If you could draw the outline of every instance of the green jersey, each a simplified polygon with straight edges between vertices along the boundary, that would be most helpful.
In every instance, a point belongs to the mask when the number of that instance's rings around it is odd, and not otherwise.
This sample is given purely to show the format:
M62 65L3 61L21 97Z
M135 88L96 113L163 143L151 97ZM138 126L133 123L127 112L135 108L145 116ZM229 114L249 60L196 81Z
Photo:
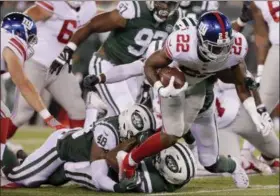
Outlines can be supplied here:
M125 28L116 29L111 32L108 38L103 45L105 52L106 59L112 63L117 65L121 64L130 63L142 57L145 53L150 43L155 40L165 40L172 31L173 26L176 22L178 18L178 14L175 14L167 19L165 22L159 23L155 20L153 16L153 12L148 9L145 1L120 1L117 7L117 9L122 16L127 19L127 23Z
M77 162L90 161L90 157L92 144L94 139L97 145L105 150L111 150L116 147L119 143L119 127L118 116L108 117L110 118L103 119L94 123L91 129L76 129L70 130L65 132L59 140L57 146L57 150L59 155L61 159L67 162Z

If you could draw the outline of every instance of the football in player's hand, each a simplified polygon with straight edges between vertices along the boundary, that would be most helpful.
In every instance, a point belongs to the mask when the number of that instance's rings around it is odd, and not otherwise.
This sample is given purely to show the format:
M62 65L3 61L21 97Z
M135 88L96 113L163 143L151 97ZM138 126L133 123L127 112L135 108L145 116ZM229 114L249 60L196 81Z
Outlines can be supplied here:
M174 86L177 90L178 89L182 87L183 87L186 80L185 81L185 76L183 72L182 72L176 68L167 67L165 68L160 69L158 75L159 73L160 80L164 86L164 87L168 86L170 80L173 75L175 77Z

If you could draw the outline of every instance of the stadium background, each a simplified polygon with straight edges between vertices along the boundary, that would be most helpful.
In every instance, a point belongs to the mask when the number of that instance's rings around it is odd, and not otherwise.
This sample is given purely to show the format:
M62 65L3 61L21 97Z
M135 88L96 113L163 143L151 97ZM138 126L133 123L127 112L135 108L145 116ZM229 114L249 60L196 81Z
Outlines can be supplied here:
M88 40L84 42L81 46L76 52L74 56L74 62L73 71L77 78L77 80L82 81L83 77L88 74L88 65L93 53L97 50L105 39L109 32L108 33L98 34L91 35ZM257 65L256 64L254 41L253 30L252 25L250 24L246 26L243 32L247 39L249 43L249 51L246 58L247 65L249 70L255 74ZM9 75L1 75L1 96L5 97L6 103L12 112L13 104L15 87L9 78ZM10 12L17 11L21 12L25 10L34 3L32 1L0 1L1 7L1 20L6 14ZM219 1L219 10L227 15L231 20L235 20L239 15L241 11L242 5L241 1L237 2L227 1ZM67 124L67 116L65 111L52 99L47 91L45 91L43 97L45 102L49 107L50 112L62 122ZM118 1L97 1L98 12L110 11L115 7ZM43 125L44 123L41 118L37 118L37 114L34 114L33 118L29 122L29 124ZM273 115L278 115L279 111L276 109Z

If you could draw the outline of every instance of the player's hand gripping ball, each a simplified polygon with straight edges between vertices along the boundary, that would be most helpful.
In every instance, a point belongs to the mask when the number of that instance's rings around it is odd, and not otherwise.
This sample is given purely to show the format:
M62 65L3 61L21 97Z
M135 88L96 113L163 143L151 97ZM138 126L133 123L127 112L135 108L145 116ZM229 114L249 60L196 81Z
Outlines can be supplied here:
M165 68L160 69L158 75L159 73L160 79L160 80L164 86L164 87L168 86L169 83L172 76L176 77L175 78L174 85L175 89L179 89L183 87L186 81L184 73L179 70L176 68L167 67Z

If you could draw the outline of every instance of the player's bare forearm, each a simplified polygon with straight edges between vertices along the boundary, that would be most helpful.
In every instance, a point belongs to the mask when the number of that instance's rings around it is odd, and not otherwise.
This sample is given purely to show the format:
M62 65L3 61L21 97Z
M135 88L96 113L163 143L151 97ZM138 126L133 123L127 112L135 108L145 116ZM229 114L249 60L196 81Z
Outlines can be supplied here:
M52 13L41 7L37 5L33 5L33 6L27 9L24 13L29 16L36 22L40 21L44 21L48 19L52 16Z
M241 66L243 65L241 62L240 64L232 68L232 73L235 79L234 78L234 82L236 89L237 93L241 101L243 102L248 98L251 96L251 92L248 89L246 85L245 79L246 75L245 73L244 67Z
M130 139L125 141L120 144L115 148L107 153L106 152L105 158L108 164L117 171L118 169L118 163L116 159L117 153L120 151L124 151L129 152L137 145L137 141L136 138L132 138Z
M250 5L251 5L252 12L253 14L254 22L255 40L257 52L257 60L258 64L264 64L268 51L270 47L268 31L268 28L266 23L263 17L261 10L258 8L257 7L253 1Z
M24 73L22 66L15 54L9 49L5 48L3 52L3 54L4 58L7 63L8 70L11 76L12 81L13 81L25 99L28 103L30 105L34 108L35 111L39 112L46 108L42 101L42 100L39 94L32 83L29 80Z
M172 61L168 58L164 50L159 50L154 53L146 60L144 68L144 72L150 84L153 86L155 82L159 80L159 77L157 73L158 69L161 68L167 67Z
M125 19L121 16L117 10L114 10L110 12L106 12L98 15L93 18L86 24L77 31L75 33L72 37L70 41L71 42L73 42L78 46L92 34L95 33L99 33L104 32L111 31L118 28L122 28L125 27L126 23L126 19Z
M255 101L257 107L258 106L262 104L262 102L260 96L260 95L257 89L255 90L253 90L251 91Z

